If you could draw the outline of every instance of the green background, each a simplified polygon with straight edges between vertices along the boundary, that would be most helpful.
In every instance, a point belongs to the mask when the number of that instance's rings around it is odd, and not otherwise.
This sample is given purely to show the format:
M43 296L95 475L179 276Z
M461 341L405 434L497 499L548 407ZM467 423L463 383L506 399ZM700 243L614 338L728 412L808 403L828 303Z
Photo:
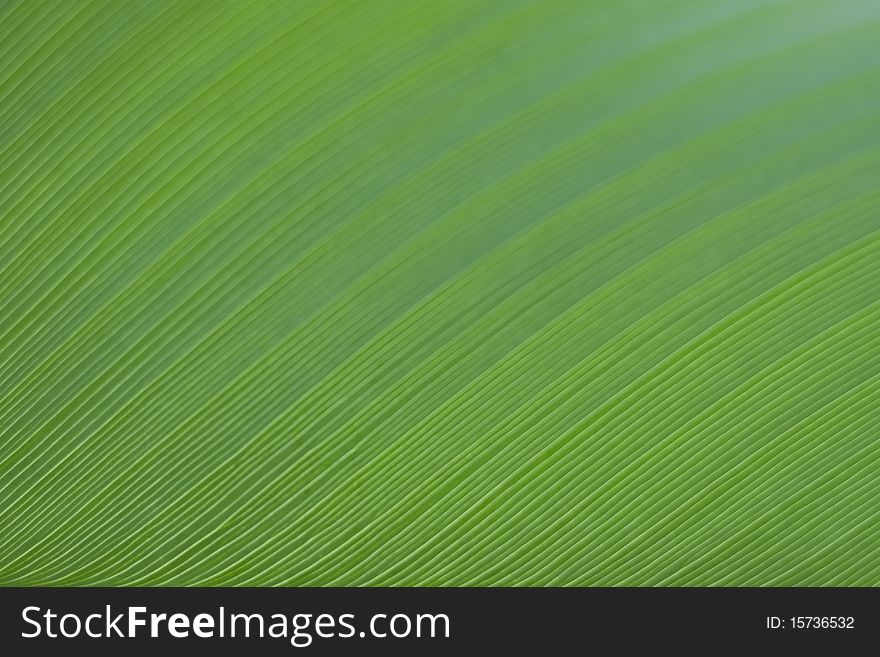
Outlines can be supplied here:
M761 0L126 2L0 1L0 585L879 585L880 568L880 3L875 0Z

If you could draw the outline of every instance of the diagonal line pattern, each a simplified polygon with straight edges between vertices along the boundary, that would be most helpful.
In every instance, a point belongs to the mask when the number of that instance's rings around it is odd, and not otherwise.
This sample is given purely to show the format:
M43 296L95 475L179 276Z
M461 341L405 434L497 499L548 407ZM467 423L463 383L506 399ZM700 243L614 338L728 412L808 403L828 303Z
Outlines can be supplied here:
M874 0L699 0L405 2L121 3L89 0L51 8L48 3L3 3L0 16L0 585L878 585L880 524L877 436L880 299L880 92L876 37L880 8Z

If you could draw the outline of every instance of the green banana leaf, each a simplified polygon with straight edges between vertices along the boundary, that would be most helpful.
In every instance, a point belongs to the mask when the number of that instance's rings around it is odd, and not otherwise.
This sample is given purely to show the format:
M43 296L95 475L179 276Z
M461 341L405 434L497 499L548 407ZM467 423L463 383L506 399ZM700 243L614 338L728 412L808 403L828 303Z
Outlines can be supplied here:
M880 3L875 0L289 0L281 1L0 1L0 585L880 585Z

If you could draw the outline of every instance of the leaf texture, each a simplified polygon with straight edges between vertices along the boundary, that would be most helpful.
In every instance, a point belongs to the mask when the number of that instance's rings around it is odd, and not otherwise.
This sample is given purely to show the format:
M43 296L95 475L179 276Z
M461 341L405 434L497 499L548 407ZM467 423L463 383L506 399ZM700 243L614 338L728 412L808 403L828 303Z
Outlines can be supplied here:
M880 4L873 0L592 0L150 2L9 0L0 3L0 585L880 585Z

